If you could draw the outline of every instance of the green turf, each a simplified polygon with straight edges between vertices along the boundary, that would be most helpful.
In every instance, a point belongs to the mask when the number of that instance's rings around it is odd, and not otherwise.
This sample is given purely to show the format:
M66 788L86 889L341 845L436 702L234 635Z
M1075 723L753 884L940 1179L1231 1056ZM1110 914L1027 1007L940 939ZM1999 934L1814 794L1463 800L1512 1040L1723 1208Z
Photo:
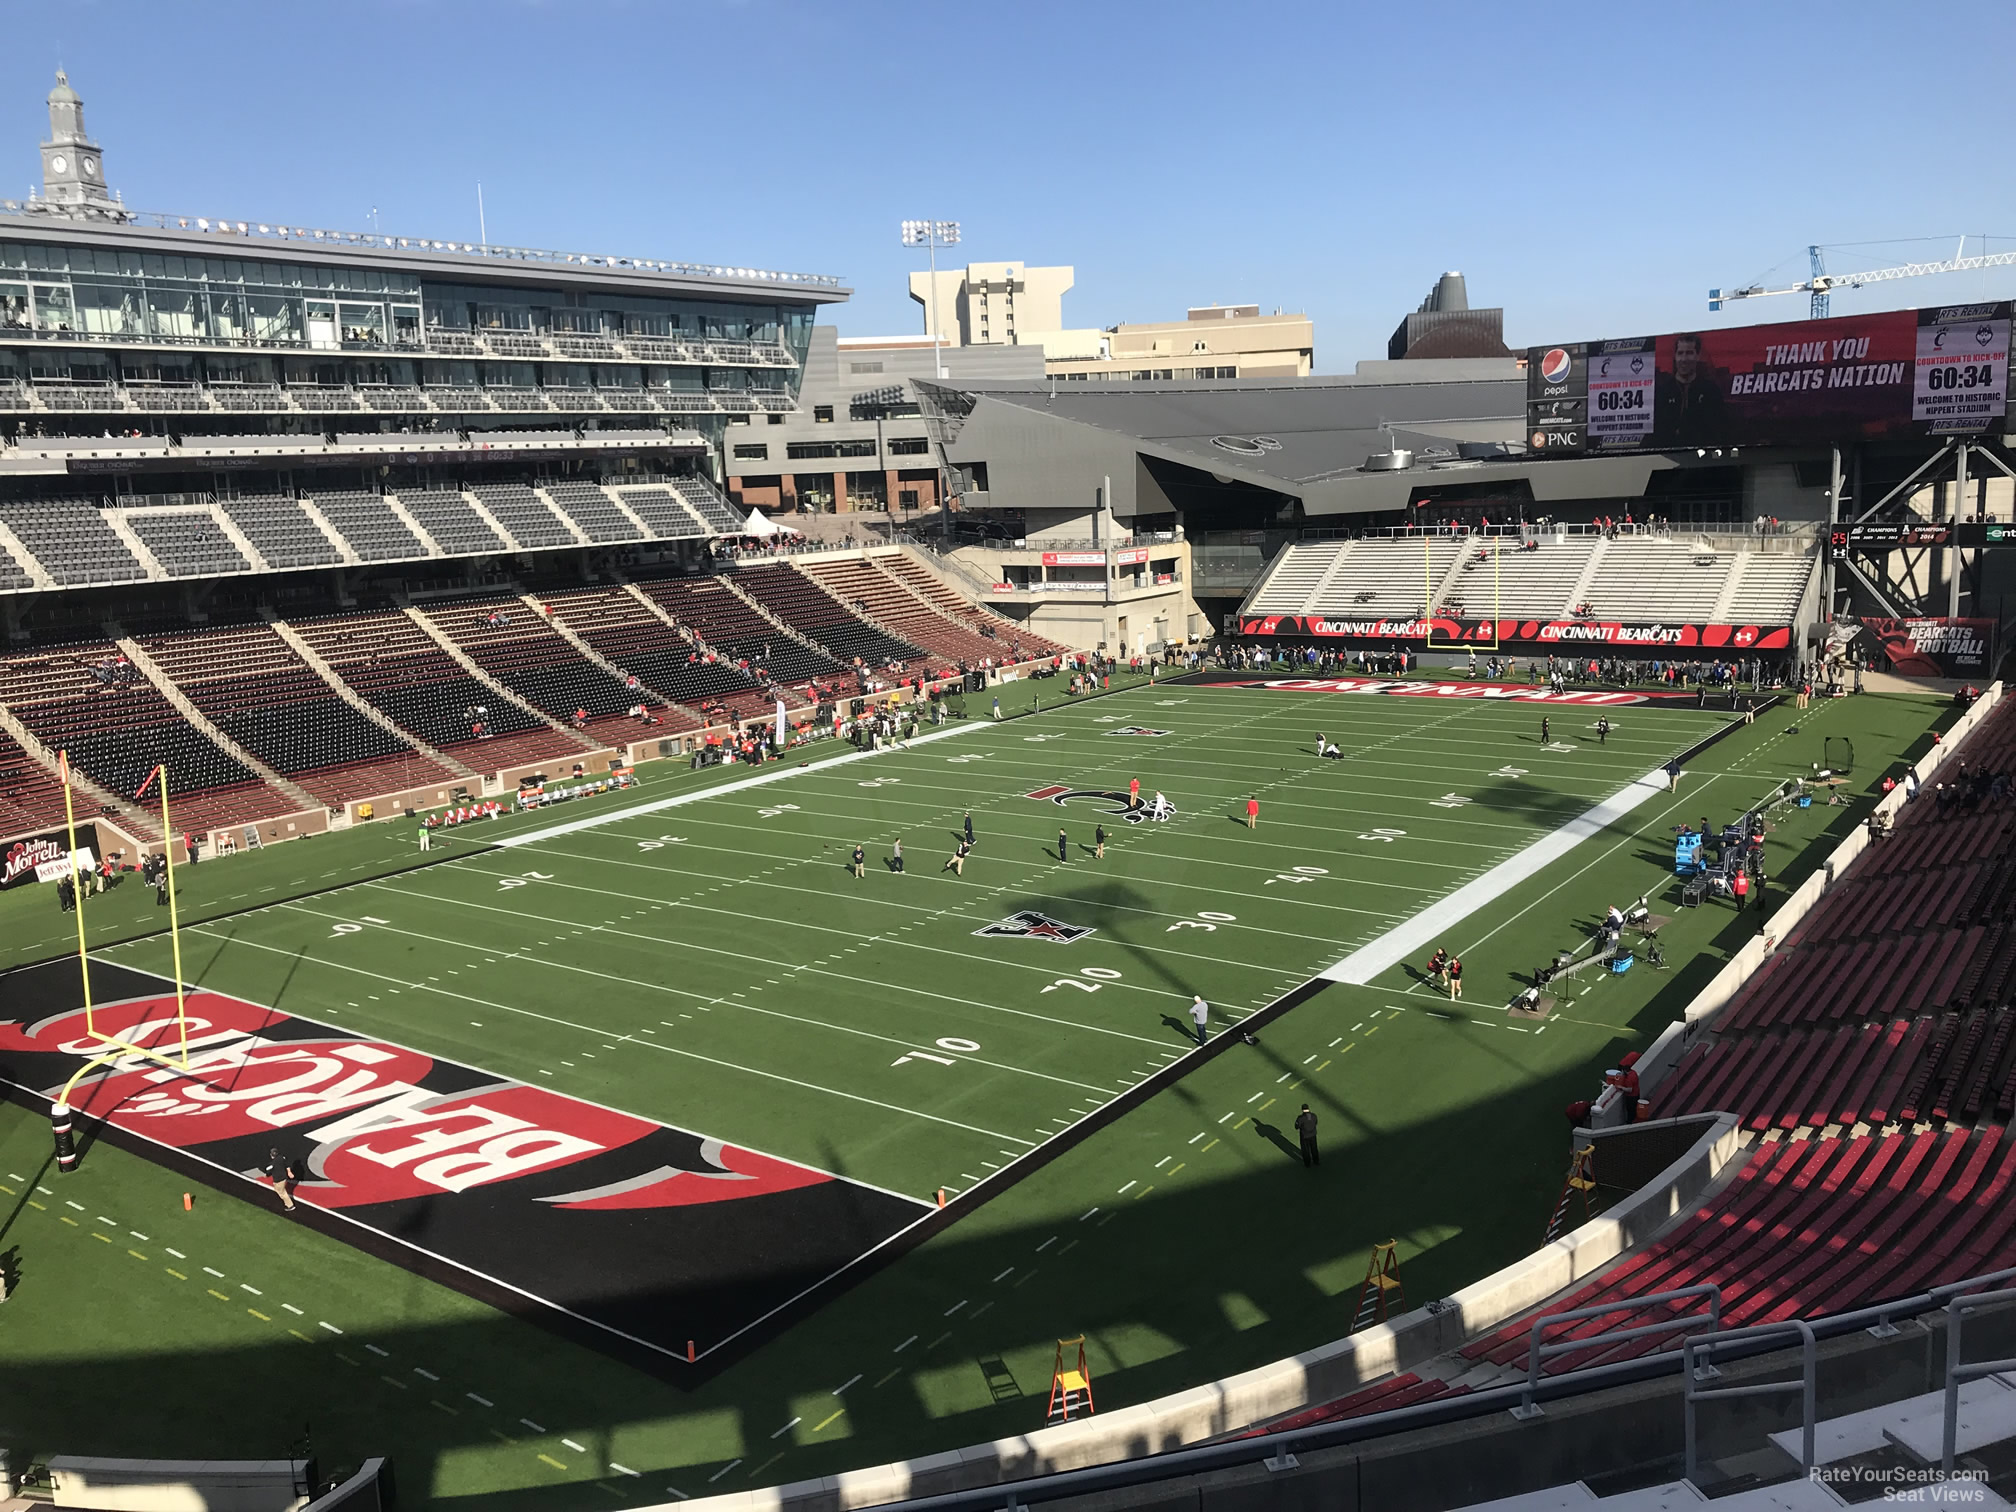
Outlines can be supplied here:
M103 1146L39 1208L15 1207L0 1246L19 1246L23 1289L0 1318L0 1362L48 1386L9 1431L25 1451L268 1453L306 1417L332 1460L391 1449L409 1497L562 1506L590 1478L631 1503L764 1484L1027 1430L1040 1422L1054 1338L1087 1331L1103 1408L1141 1399L1304 1348L1345 1331L1371 1243L1398 1237L1410 1298L1441 1296L1533 1246L1566 1157L1560 1112L1624 1046L1645 1044L1755 924L1722 906L1677 914L1665 935L1675 969L1595 979L1537 1033L1518 1033L1501 1010L1540 951L1575 939L1607 902L1670 887L1670 825L1728 815L1816 757L1826 733L1855 738L1863 791L1943 713L1926 700L1869 696L1792 714L1766 715L1695 762L1677 800L1655 799L1450 934L1469 967L1465 1005L1437 1001L1401 966L1367 987L1331 987L803 1323L691 1393L676 1391L253 1209L207 1194L185 1215L174 1178ZM1542 752L1532 708L1176 687L1101 701L640 819L243 916L188 934L186 964L205 983L917 1193L1004 1158L973 1129L1031 1141L1182 1048L1179 1016L1194 987L1229 1014L1256 1006L1608 794L1715 724L1694 712L1628 708L1603 748L1554 723L1573 751ZM1123 835L1104 864L1047 857L1058 811L1019 796L1044 781L1114 785L1135 771L1179 802L1178 823ZM1773 837L1774 887L1787 884L1863 811L1853 806L1792 813ZM1023 905L1099 927L1072 947L974 939L971 930ZM0 1125L0 1175L34 1176L47 1128L11 1113ZM911 871L846 877L842 847L910 836ZM1325 1168L1303 1172L1286 1116L1306 1098L1324 1118ZM963 882L935 871L969 803L982 841ZM895 1045L960 1035L983 1050L894 1067ZM235 1294L245 1284L314 1313L313 1347L287 1334L288 1314ZM163 1237L224 1278L167 1275ZM1106 718L1170 729L1161 741L1105 736ZM1319 726L1354 757L1319 766L1307 752ZM143 940L106 958L158 969L164 946ZM332 925L366 913L394 924L339 938ZM1253 790L1263 803L1257 835L1235 817Z

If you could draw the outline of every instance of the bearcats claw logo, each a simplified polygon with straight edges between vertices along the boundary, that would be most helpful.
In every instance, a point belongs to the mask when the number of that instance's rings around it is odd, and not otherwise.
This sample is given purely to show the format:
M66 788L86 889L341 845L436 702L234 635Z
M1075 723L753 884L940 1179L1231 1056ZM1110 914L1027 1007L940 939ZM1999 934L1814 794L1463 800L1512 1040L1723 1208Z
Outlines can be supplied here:
M974 932L975 936L1036 939L1054 943L1068 944L1096 932L1094 927L1068 924L1033 910L1024 910Z
M1131 824L1141 824L1149 818L1148 802L1145 798L1139 806L1130 808L1128 792L1113 790L1078 790L1060 784L1041 787L1024 795L1031 800L1050 800L1061 807L1073 800L1093 800L1107 805L1106 813ZM1172 802L1166 811L1172 816L1178 811Z

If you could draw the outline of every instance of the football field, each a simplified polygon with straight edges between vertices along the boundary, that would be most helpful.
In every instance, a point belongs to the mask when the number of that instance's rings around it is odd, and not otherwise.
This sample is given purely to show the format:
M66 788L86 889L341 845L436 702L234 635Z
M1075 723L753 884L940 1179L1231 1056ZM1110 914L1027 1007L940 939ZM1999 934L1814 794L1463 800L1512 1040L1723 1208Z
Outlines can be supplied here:
M1033 719L953 725L897 750L764 771L667 798L605 799L442 836L454 859L193 925L183 932L184 969L232 1096L259 1118L200 1122L201 1103L167 1098L128 1065L85 1103L135 1132L250 1172L281 1131L306 1160L303 1199L344 1215L358 1243L433 1256L675 1360L753 1341L789 1304L910 1231L941 1227L1183 1073L1197 1048L1190 1007L1202 995L1214 1041L1314 977L1360 982L1431 952L1441 930L1549 867L1582 835L1665 788L1655 769L1723 726L1727 713L1638 701L1601 708L1615 728L1599 742L1596 705L1489 698L1461 683L1305 690L1245 678L1183 683L1055 708ZM167 938L103 947L101 1002L127 997L157 1027L172 1010L135 972L170 972ZM1126 807L1131 781L1175 806L1165 823ZM944 869L970 813L976 841L962 874ZM304 1041L330 1046L327 1080L303 1070ZM1340 747L1340 760L1315 756L1318 732Z

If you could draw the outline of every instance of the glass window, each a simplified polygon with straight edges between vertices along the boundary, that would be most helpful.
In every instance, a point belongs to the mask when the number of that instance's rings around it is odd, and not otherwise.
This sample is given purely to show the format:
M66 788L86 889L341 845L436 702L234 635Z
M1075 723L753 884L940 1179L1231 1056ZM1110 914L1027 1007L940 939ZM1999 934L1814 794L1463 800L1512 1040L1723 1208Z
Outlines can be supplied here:
M834 407L830 405L815 405L814 410L815 423L832 423L834 418Z
M928 454L929 447L927 438L922 437L895 437L889 439L887 449L891 455L923 455Z
M766 461L768 457L768 446L764 443L737 443L732 450L735 460L752 461Z
M154 336L174 340L188 340L204 337L207 333L203 304L199 291L192 289L178 289L154 286L147 291L150 327Z
M0 329L28 329L31 325L28 285L24 283L0 283Z
M253 337L260 341L297 342L304 340L303 306L299 300L290 297L259 294L247 294L244 301L249 310Z
M66 284L33 285L33 297L37 327L46 331L72 331L78 328L71 288Z
M383 344L386 338L385 310L383 304L362 304L345 301L339 306L340 314L339 322L341 339L346 343Z
M79 329L95 334L113 335L142 334L141 298L137 289L119 284L84 282L72 285L79 318Z

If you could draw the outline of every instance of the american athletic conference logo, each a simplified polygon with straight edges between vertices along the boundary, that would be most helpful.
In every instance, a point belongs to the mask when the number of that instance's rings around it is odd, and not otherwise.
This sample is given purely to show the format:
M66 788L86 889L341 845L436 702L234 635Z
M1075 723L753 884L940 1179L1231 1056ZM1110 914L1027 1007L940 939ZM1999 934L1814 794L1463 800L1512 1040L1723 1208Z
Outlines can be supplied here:
M1551 384L1559 382L1567 376L1571 365L1571 358L1563 348L1555 348L1548 351L1541 360L1540 371L1543 381Z

